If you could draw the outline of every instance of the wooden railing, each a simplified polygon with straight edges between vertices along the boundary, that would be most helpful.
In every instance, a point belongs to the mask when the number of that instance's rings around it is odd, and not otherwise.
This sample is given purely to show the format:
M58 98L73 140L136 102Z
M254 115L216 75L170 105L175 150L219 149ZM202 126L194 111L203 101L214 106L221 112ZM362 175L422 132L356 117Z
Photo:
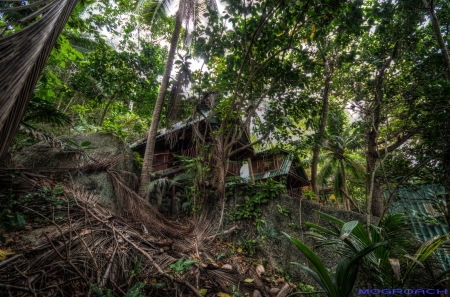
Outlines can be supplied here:
M298 189L294 189L288 190L287 194L291 197L294 198L300 198L302 197L301 190L302 189L296 188Z
M193 157L191 158L197 157L196 148L195 146L191 147L191 148L181 151L181 155L184 156L189 157Z
M240 174L240 168L239 164L235 163L231 163L231 161L228 165L228 173L232 173L231 174L239 176Z

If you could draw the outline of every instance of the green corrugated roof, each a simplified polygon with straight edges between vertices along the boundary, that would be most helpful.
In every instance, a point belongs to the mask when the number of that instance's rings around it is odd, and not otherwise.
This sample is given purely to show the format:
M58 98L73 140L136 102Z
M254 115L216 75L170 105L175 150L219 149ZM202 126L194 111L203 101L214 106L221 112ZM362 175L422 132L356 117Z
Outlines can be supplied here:
M391 214L401 213L405 215L405 219L410 227L410 231L418 238L424 242L433 237L439 235L443 235L450 232L448 226L437 222L427 213L425 206L426 203L433 203L445 201L445 190L442 185L432 184L418 184L400 188L396 192L389 210ZM435 252L442 264L445 270L450 269L450 255L449 255L440 249ZM430 217L430 220L420 218L425 216ZM385 191L385 196L387 196L389 192Z
M290 152L285 156L285 157L279 169L262 173L261 173L254 175L254 180L256 181L269 178L273 178L279 176L287 175L289 172L293 161L294 159L294 153ZM293 172L290 173L290 174L295 176L299 178L300 179L305 179L305 178Z

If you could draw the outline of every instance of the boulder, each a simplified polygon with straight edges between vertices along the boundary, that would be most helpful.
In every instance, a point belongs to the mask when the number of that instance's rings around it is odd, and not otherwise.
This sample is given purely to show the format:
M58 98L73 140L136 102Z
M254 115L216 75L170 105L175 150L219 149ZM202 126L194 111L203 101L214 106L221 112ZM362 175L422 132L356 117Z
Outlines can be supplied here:
M88 192L97 196L99 203L116 213L120 213L120 204L115 194L113 184L110 175L105 171L111 166L110 161L114 164L113 168L120 171L120 175L126 185L130 188L134 190L137 185L137 178L139 174L138 164L134 159L134 155L128 146L110 134L97 133L95 134L81 134L68 137L64 136L57 139L64 145L57 147L52 147L48 142L41 142L24 149L13 157L14 163L18 166L28 168L33 168L41 172L48 174L53 171L52 175L55 180L71 186L76 190L83 190ZM85 149L80 145L85 142ZM88 146L86 142L91 142Z

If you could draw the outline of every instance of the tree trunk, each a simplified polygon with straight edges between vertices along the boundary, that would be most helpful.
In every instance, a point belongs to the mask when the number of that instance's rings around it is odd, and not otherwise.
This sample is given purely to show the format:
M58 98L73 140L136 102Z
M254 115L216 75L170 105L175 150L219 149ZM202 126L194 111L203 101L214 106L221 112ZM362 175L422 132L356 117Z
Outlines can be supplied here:
M450 81L450 58L446 44L443 38L439 23L434 9L434 4L432 0L429 4L426 0L423 0L425 7L429 10L434 32L440 48L444 60L444 64L446 68L446 75L448 80ZM444 151L442 160L444 172L444 180L445 194L447 209L445 214L445 218L448 226L450 227L450 150L447 144L447 149ZM443 139L448 139L448 136L443 135ZM448 129L444 129L444 131L448 131Z
M154 110L153 112L151 124L148 133L147 142L144 157L139 189L138 193L141 197L145 197L145 189L150 180L150 174L152 170L153 161L156 138L162 108L164 101L165 94L167 90L170 75L173 65L174 58L178 42L182 25L182 9L183 5L180 3L176 16L176 21L174 30L172 34L171 43L163 77Z
M376 77L376 83L374 93L374 101L372 106L369 110L369 112L366 116L366 134L367 140L366 163L366 169L367 173L366 178L366 188L369 192L368 199L368 205L371 205L372 214L379 217L383 214L383 201L381 185L379 180L376 176L376 172L378 168L377 163L380 157L378 150L378 146L377 142L379 134L379 130L381 122L381 110L383 102L383 85L386 71L390 66L392 61L396 58L397 54L401 47L402 44L399 40L395 45L391 54L385 62L382 67L378 69L378 73Z
M426 0L422 0L425 6L429 11L432 22L433 29L435 33L436 37L437 40L444 59L444 63L446 67L446 74L448 79L450 80L450 59L446 44L443 38L440 27L434 8L433 0L430 1L430 5Z
M366 182L366 187L369 191L368 199L371 200L371 211L374 216L380 217L383 212L383 202L381 192L381 187L378 180L376 176L376 172L378 168L376 164L379 158L377 147L377 143L379 123L379 108L375 108L377 111L374 112L375 123L373 123L373 127L367 136L368 136L368 146L366 156L366 167L368 172ZM372 174L375 174L375 178L372 178Z
M446 207L446 211L444 214L446 221L446 222L450 229L450 148L448 148L444 151L443 156L443 161L442 159L444 170L444 183L445 191Z
M345 208L345 209L350 210L351 210L351 206L350 203L349 198L346 181L346 175L344 163L342 159L340 159L339 162L343 179L343 188L345 203L344 202Z
M328 114L329 106L329 92L331 81L331 75L332 71L328 57L324 56L325 74L325 83L323 97L322 107L321 112L321 116L319 129L316 135L317 135L316 143L313 149L313 154L311 168L311 181L312 189L316 197L319 198L318 173L318 162L320 151L321 146L326 127L326 123Z
M107 104L108 105L106 105L99 122L99 126L102 127L106 114L110 106L114 100L114 96L112 97L111 97Z

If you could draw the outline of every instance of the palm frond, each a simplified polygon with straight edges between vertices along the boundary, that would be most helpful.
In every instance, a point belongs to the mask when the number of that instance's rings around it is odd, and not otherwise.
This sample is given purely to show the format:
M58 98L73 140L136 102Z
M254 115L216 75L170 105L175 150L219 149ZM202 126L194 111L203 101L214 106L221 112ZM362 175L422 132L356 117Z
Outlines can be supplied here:
M360 180L364 180L365 173L365 169L364 165L363 165L356 160L353 159L347 156L344 156L344 161L343 159L345 166L345 170L349 172L355 178Z
M26 30L20 30L0 39L0 80L3 87L0 93L0 105L3 109L0 113L0 155L0 160L2 160L7 152L16 131L19 127L26 109L31 98L35 87L52 49L58 37L65 25L69 17L76 5L78 1L61 0L48 1L39 1L42 5L38 7L33 6L33 12L17 21L21 23L22 28L26 26Z
M52 124L60 127L72 124L69 116L64 113L59 111L49 102L38 97L34 97L30 102L29 107L27 111L23 120L25 122L36 122Z
M150 26L152 26L156 21L167 20L168 18L167 12L169 11L169 8L173 1L171 0L151 1L144 3L144 1L140 0L137 5L136 11L140 14L142 22Z
M336 166L336 162L337 161L332 159L325 163L325 164L320 171L318 175L318 181L320 185L326 185L327 181L331 176L333 173L333 171Z
M33 126L29 124L22 122L20 126L19 127L19 131L26 133L29 136L34 139L42 140L47 142L49 143L53 143L54 141L54 137L51 133L39 130Z
M88 37L81 36L77 36L74 34L70 34L67 37L72 47L76 49L78 51L84 53L89 53L94 51L99 45L99 43L95 42L95 41Z

